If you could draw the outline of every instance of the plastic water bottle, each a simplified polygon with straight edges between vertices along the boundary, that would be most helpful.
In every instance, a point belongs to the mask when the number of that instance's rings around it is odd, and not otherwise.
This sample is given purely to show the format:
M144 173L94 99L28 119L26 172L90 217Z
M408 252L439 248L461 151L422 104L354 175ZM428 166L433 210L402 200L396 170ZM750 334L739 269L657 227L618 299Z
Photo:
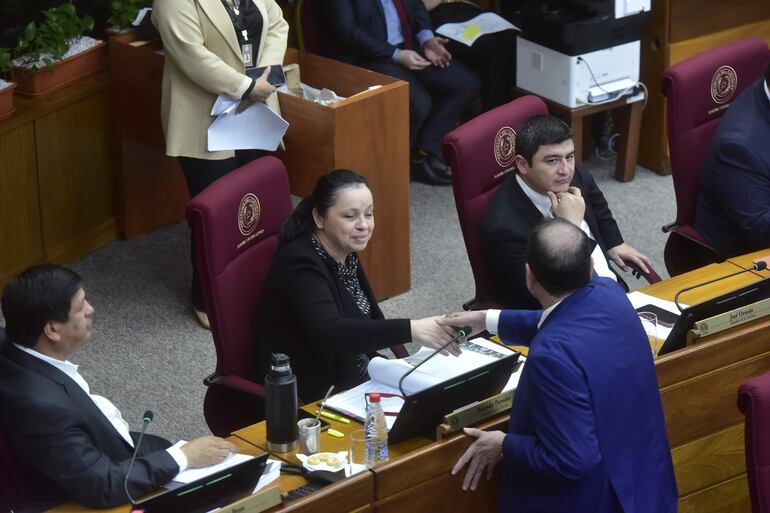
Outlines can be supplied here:
M366 464L368 468L388 460L388 432L384 414L380 400L380 394L373 393L368 395L365 425L365 446Z
M297 418L298 406L296 377L292 372L288 356L281 353L272 353L269 372L265 378L265 397L268 450L276 452L290 452L298 447L298 433Z

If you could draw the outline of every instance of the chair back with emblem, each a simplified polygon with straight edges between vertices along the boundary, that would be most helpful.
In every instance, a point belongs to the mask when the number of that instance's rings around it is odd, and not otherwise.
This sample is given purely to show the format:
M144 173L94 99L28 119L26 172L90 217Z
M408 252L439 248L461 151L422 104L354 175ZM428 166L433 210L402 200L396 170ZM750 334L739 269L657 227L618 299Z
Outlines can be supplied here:
M257 375L261 353L257 328L258 310L263 282L278 244L278 231L292 209L287 172L282 162L274 157L263 157L237 169L216 181L190 201L187 210L187 220L195 234L197 262L204 302L209 318L217 356L216 371L203 381L208 387L204 403L204 415L211 431L216 435L227 436L235 430L261 419L264 415L262 376Z
M672 172L677 205L676 222L663 228L670 233L664 255L667 268L672 276L721 259L708 247L703 238L693 227L695 213L700 187L700 176L706 154L721 117L735 98L762 75L770 55L767 44L757 37L749 37L702 53L667 68L663 75L663 93L667 100L667 128Z
M770 513L770 431L768 427L770 423L770 373L766 373L760 376L750 379L741 384L738 390L738 407L745 417L745 427L744 435L746 468L753 513Z
M476 286L475 298L462 306L467 309L498 305L500 296L487 268L487 263L481 251L480 236L481 223L488 203L505 177L515 170L513 160L516 148L516 132L524 120L531 116L548 114L546 105L539 97L527 95L486 112L457 128L445 136L443 143L443 152L445 160L452 170L454 197L460 225Z

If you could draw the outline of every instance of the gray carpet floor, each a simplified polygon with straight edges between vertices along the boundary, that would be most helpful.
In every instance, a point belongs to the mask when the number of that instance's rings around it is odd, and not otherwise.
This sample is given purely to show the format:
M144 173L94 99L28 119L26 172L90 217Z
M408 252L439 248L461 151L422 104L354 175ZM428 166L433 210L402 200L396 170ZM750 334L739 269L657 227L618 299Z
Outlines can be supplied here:
M95 310L93 339L74 359L93 392L110 398L120 409L132 428L138 428L143 410L152 409L156 418L150 431L173 440L194 438L209 433L201 412L205 389L201 380L215 368L215 356L210 333L199 327L193 317L189 301L189 238L187 225L178 224L163 228L131 241L117 241L70 265L84 277L87 295ZM412 183L410 199L412 286L409 292L382 302L382 308L388 318L408 317L416 318L458 310L474 294L474 284L457 218L451 187L434 187ZM649 256L659 274L666 276L662 255L665 238L659 227L675 219L675 204L672 180L640 167L633 182L619 183L612 178L615 163L592 159L587 165L606 197L626 241ZM626 279L632 289L645 285L629 275ZM378 216L388 214L378 209Z

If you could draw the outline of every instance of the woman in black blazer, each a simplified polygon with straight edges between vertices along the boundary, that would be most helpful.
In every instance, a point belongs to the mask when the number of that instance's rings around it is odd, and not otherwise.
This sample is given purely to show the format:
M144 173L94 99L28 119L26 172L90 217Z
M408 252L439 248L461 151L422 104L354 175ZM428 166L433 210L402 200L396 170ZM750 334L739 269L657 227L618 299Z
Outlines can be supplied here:
M271 352L281 352L288 355L297 378L299 398L306 403L322 398L329 386L333 384L339 390L348 389L368 379L365 369L371 354L391 346L397 356L407 356L402 343L411 341L435 348L450 340L454 334L438 325L434 317L417 320L401 319L385 320L358 259L357 252L365 249L374 227L373 201L366 179L352 171L336 170L320 178L311 197L304 199L286 221L281 229L279 246L263 286L261 340L266 341L262 363L265 370ZM450 347L452 354L459 354L457 347Z

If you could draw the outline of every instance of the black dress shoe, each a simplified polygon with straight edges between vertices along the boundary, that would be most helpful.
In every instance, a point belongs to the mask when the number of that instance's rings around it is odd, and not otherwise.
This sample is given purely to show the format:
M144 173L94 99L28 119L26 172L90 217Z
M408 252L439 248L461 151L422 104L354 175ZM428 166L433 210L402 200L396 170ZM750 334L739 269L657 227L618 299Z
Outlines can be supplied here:
M431 185L450 185L452 182L451 174L438 172L425 160L421 162L413 162L411 169L411 180Z
M442 174L447 174L451 179L451 171L450 169L441 158L431 153L427 153L425 159L430 166L436 171Z

